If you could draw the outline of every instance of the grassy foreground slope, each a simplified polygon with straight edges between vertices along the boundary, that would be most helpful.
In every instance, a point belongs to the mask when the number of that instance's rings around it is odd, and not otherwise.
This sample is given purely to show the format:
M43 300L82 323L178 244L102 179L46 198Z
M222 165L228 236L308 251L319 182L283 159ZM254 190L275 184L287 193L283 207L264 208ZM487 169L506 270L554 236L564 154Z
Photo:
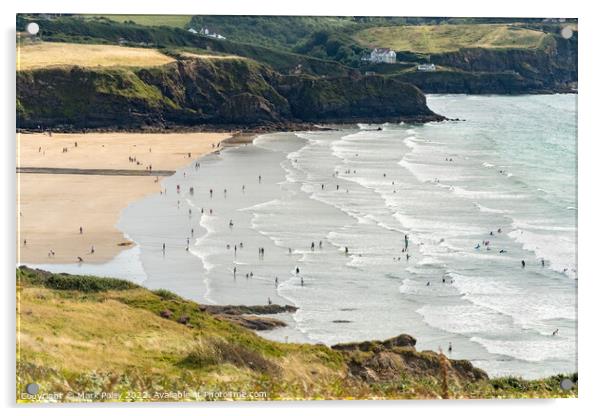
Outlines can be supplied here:
M50 273L21 267L17 271L17 400L21 402L42 401L236 400L446 398L575 397L578 390L562 391L559 386L560 376L531 382L516 378L492 379L466 361L449 360L441 354L415 351L413 337L404 335L382 342L377 341L332 346L273 342L260 337L253 332L209 313L201 306L164 290L152 291L122 280ZM33 382L40 385L39 397L23 394L26 384Z
M48 68L60 66L101 67L119 66L124 67L149 67L163 65L174 61L174 59L154 49L147 48L125 47L114 45L104 45L84 44L41 42L37 43L19 45L17 52L17 70L27 70L39 68Z
M354 38L360 45L368 47L387 47L397 51L404 51L422 53L436 53L456 51L462 48L537 48L546 36L544 32L519 27L514 25L495 24L449 25L436 25L400 26L374 27L362 30L355 34Z

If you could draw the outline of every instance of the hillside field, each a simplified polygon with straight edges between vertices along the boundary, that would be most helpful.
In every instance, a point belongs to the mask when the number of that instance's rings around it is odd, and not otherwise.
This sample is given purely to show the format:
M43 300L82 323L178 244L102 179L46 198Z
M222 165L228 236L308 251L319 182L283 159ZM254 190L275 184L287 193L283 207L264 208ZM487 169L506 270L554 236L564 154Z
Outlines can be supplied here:
M539 46L545 37L545 33L512 25L494 24L460 25L445 25L398 26L378 27L361 30L354 35L354 39L361 45L367 47L385 47L398 51L407 51L421 53L436 53L456 51L462 48L535 48Z
M115 14L109 14L105 15L85 15L91 17L101 17L121 23L132 21L138 25L149 26L165 26L179 28L187 28L191 20L192 16L188 15L141 15L133 14L135 15Z
M17 53L17 70L26 70L62 66L102 67L117 66L143 67L164 65L175 60L153 49L145 48L125 47L114 45L83 44L67 43L52 43L45 42L18 46Z

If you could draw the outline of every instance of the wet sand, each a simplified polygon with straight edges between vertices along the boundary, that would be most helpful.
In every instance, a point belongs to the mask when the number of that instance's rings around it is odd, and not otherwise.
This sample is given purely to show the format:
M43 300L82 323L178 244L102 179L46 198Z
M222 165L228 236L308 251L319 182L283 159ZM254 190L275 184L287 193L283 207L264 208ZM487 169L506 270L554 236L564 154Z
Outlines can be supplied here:
M163 174L193 162L198 157L216 150L219 142L232 135L228 133L172 133L168 134L148 133L89 133L85 134L18 134L17 168L22 170L28 168L35 173L17 173L18 191L17 200L18 242L17 263L61 263L78 262L78 255L85 262L101 263L111 259L130 244L126 237L115 227L121 212L128 204L151 193L159 192L161 178L152 173ZM70 169L82 169L76 174L72 174ZM97 168L104 171L89 171ZM79 226L84 230L80 235ZM56 254L49 256L51 250Z

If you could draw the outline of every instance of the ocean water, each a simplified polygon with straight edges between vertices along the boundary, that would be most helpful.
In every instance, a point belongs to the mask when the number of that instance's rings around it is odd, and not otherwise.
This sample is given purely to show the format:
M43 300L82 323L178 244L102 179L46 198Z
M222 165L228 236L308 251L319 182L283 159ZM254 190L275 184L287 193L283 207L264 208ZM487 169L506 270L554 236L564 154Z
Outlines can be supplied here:
M451 358L467 359L494 375L518 375L529 378L576 371L577 279L576 246L577 219L576 136L576 95L498 96L429 95L428 104L437 113L464 121L418 125L396 124L346 126L332 131L265 134L253 143L206 156L161 182L165 191L134 203L123 212L118 226L138 244L137 256L146 276L143 284L151 288L165 288L200 302L223 304L289 303L300 307L295 314L278 316L290 325L261 335L282 341L332 343L388 338L405 332L418 338L417 349L446 350L452 344Z

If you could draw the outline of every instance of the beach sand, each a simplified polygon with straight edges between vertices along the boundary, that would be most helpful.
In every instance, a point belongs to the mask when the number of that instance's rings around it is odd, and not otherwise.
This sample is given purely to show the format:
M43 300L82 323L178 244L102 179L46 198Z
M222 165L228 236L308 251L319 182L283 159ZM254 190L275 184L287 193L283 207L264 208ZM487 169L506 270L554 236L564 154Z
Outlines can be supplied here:
M109 175L38 173L17 173L18 188L17 205L18 226L17 239L17 263L69 263L78 261L78 255L86 262L100 263L110 260L130 243L116 227L121 210L136 199L160 190L160 177L157 183L155 175L133 176L129 174ZM173 170L191 163L195 159L217 149L218 142L232 136L230 133L89 133L85 134L17 134L17 168L24 168L58 168L85 169L122 170L148 172L148 166L152 166L152 171ZM135 158L141 163L129 162L129 157ZM54 256L48 257L49 250L54 251ZM95 251L94 255L90 253L92 245ZM80 235L79 226L84 230Z

